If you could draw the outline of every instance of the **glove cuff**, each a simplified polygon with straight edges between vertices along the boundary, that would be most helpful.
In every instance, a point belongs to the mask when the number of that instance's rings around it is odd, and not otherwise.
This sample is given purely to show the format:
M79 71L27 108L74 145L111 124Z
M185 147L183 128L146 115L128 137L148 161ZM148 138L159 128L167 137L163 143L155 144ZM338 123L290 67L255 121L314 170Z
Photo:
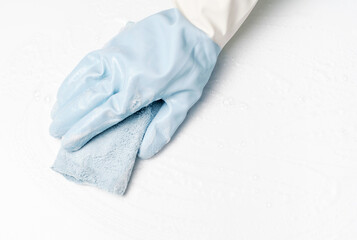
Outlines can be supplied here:
M258 0L193 0L174 0L175 5L186 18L195 26L204 32L216 43L217 43L222 49L237 31L253 9Z

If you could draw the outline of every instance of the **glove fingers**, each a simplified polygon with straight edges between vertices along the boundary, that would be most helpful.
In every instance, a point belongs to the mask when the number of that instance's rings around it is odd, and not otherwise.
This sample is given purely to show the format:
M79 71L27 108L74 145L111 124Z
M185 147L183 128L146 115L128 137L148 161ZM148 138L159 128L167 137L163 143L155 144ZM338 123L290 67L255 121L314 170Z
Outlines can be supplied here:
M70 74L66 78L60 87L57 94L57 101L54 106L52 110L51 115L52 119L54 118L60 108L77 95L87 89L92 85L106 77L108 74L106 66L100 55L99 51L95 51L85 56L81 61ZM136 24L133 22L129 22L118 32L121 32L134 26Z
M72 126L62 138L62 145L66 150L71 151L75 151L79 149L95 136L102 132L121 121L133 113L128 106L128 96L124 93L118 93L111 96L106 102L94 109ZM142 105L141 106L137 106L139 110L144 106Z
M110 81L105 79L103 82L99 82L91 87L90 87L83 92L76 96L69 102L63 106L57 109L56 113L54 116L53 121L50 127L50 134L55 137L62 137L74 124L91 111L107 100L113 93Z
M165 100L165 102L155 117L150 124L145 134L139 150L138 156L143 159L147 159L150 158L158 152L169 142L176 131L180 125L184 120L186 116L188 111L192 106L198 99L200 95L198 96L191 92L181 92Z
M98 53L94 52L87 55L75 68L66 78L60 87L57 94L57 101L51 113L52 118L55 116L58 110L75 96L82 92L89 87L105 77L105 65L101 59Z

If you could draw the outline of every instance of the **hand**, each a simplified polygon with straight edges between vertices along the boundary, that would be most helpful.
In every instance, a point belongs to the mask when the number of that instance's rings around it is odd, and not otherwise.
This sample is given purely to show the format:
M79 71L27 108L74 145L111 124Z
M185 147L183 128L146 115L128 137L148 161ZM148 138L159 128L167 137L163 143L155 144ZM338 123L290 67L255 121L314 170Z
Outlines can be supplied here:
M50 135L61 138L64 149L71 151L78 150L92 138L98 134L121 121L130 115L153 102L162 99L164 103L145 133L139 152L139 158L150 158L160 150L170 139L185 118L189 109L193 106L200 97L215 65L220 48L202 32L185 19L178 10L172 9L151 16L133 25L126 28L110 41L103 49L92 52L85 57L65 80L59 89L57 96L57 101L52 112L53 121L50 127Z

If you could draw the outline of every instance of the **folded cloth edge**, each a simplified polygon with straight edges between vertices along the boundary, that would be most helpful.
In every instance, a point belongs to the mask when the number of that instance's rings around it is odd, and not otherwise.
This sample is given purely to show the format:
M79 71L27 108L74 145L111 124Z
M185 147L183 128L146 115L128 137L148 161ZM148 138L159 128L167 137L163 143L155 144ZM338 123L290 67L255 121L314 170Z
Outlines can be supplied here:
M146 130L148 126L162 105L162 101L157 101L133 114L121 122L110 128L98 135L90 141L80 150L73 152L69 152L61 148L58 153L57 157L51 169L61 174L67 179L74 182L85 185L90 185L109 192L121 195L125 193L135 162L140 145Z

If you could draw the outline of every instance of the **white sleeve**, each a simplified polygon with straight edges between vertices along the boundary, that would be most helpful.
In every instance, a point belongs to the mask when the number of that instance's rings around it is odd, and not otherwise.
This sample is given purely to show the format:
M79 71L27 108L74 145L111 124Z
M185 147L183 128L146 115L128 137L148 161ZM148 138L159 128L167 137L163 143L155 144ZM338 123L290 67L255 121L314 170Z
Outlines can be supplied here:
M191 23L204 32L215 42L221 47L223 48L243 23L254 7L258 0L173 0L176 6L180 11Z

